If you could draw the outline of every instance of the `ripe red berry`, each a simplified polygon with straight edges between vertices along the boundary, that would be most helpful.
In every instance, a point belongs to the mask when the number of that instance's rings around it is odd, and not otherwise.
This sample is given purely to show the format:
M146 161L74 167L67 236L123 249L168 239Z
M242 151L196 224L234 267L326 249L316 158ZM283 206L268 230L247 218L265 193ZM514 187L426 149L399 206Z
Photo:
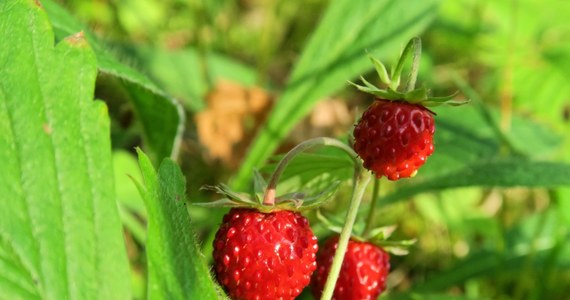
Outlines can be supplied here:
M377 99L364 113L354 129L354 149L364 161L364 167L374 172L377 178L384 176L391 180L414 176L418 168L423 165L434 150L433 139L435 128L432 113L423 106L402 101L392 101Z
M385 252L380 248L370 243L349 240L348 246L334 291L332 299L343 300L354 300L377 299L381 292L385 291L386 283L386 278L389 272L390 267L389 260L389 254ZM316 299L320 299L338 244L338 235L327 241L317 256L317 269L313 277L312 286L312 292Z
M262 213L254 209L238 208L233 208L226 214L213 242L214 250L213 254L215 273L218 280L232 299L294 299L309 284L311 275L316 268L316 253L318 249L317 240L309 226L308 220L298 213L284 210L267 213Z

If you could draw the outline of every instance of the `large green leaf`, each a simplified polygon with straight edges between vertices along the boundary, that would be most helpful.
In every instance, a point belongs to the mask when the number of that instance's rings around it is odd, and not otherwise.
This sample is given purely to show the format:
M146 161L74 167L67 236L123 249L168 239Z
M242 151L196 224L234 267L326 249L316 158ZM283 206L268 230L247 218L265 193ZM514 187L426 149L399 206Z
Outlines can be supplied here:
M184 114L181 106L172 98L167 95L144 75L117 60L104 46L95 35L90 32L88 28L76 20L60 6L51 0L42 0L54 28L56 39L60 40L71 33L82 31L92 47L97 58L97 65L100 72L108 75L120 81L140 120L143 128L145 140L152 154L153 162L158 163L164 157L176 157L178 152L178 145L183 130Z
M194 231L186 208L185 189L185 180L178 166L171 159L165 159L161 164L157 174L147 156L139 150L139 162L145 185L135 182L145 202L148 214L147 237L146 249L148 266L148 293L149 299L214 299L223 298L220 288L214 283L204 259L196 243Z
M110 125L105 104L93 101L94 85L97 70L95 56L81 34L66 38L54 48L54 37L46 14L40 4L31 0L13 0L0 2L0 100L0 160L2 164L0 175L0 266L0 298L8 299L130 299L130 289L128 263L114 196L113 173L111 162Z
M329 6L323 18L299 60L281 97L274 107L267 120L252 145L233 184L243 189L251 175L251 170L261 164L268 158L297 122L308 113L318 100L337 91L346 85L346 81L372 68L366 54L366 50L378 57L394 56L400 46L413 36L419 34L434 17L437 9L437 0L392 1L386 0L333 0Z
M515 187L519 186L532 187L544 187L553 188L563 186L570 186L570 165L561 163L551 162L539 162L520 159L495 159L497 160L482 161L469 164L457 170L423 180L413 181L413 183L401 185L397 191L384 197L381 202L385 204L391 203L403 200L419 193L430 192L453 188L475 186L496 187Z

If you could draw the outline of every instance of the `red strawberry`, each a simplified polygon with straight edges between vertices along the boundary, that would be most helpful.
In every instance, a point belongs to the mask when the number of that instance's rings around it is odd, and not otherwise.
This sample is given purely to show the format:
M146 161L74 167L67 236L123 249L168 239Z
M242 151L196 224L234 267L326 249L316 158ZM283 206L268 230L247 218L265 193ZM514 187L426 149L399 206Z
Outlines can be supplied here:
M385 176L392 180L414 176L419 168L433 152L433 135L435 130L432 112L425 107L445 104L450 105L464 105L469 100L453 100L456 94L440 97L434 97L430 95L430 90L425 87L415 88L421 54L421 40L417 38L412 38L405 47L395 67L390 74L382 63L373 57L370 58L379 76L381 83L381 87L375 86L362 77L364 85L352 84L361 91L374 95L377 99L365 112L355 128L354 133L355 142L354 149L363 160L366 168L374 172L377 178ZM412 66L405 89L399 89L403 65L410 56L412 60Z
M364 167L374 172L377 178L384 176L391 180L415 176L417 169L425 163L428 156L434 152L433 137L435 129L432 113L422 105L399 101L390 101L378 99L365 111L354 130L354 149L364 161Z
M311 275L316 268L317 240L312 231L306 218L295 212L285 210L263 213L255 209L243 208L233 208L225 216L213 242L214 248L213 253L216 277L223 286L232 299L294 299L309 283Z
M385 252L380 248L368 242L361 242L353 240L349 240L347 251L344 258L341 269L340 274L335 287L332 299L343 300L354 300L377 299L381 292L385 291L386 283L386 278L389 272L390 267L389 260L389 254ZM319 253L317 260L317 269L313 277L312 286L312 292L316 299L320 298L331 266L338 243L338 235L327 241Z

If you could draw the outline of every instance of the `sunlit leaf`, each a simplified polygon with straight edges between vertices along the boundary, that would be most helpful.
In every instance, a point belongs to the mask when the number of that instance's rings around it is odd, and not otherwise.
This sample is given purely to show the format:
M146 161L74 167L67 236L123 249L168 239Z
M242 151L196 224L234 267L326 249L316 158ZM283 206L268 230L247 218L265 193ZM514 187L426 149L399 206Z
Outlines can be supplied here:
M0 213L0 299L130 299L130 276L126 251L116 205L110 142L110 124L106 106L101 102L93 100L97 63L89 44L80 33L67 37L54 46L54 36L46 13L38 1L22 0L0 1L0 154L2 169L0 176L0 198L3 204Z
M193 227L186 208L185 187L185 180L178 166L171 159L164 159L156 173L148 157L139 150L139 162L144 181L143 183L135 182L145 202L148 213L147 239L146 248L148 275L148 299L223 299L220 289L214 281L196 242Z

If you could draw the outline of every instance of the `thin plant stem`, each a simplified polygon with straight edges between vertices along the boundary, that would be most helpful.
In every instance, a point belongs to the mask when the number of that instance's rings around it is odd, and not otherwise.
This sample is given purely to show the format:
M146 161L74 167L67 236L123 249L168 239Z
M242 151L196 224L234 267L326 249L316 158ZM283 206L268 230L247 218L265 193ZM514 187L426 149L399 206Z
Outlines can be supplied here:
M330 146L338 148L342 150L349 155L355 164L355 168L359 170L361 163L353 149L336 139L324 137L318 137L303 142L292 149L281 159L271 177L264 194L263 204L271 206L275 204L276 188L277 184L282 174L289 163L295 156L311 148L318 146Z
M330 300L332 297L342 264L355 221L362 198L367 186L370 181L371 177L369 172L356 171L359 173L355 173L355 183L345 223L339 237L337 249L335 253L325 285L322 293L321 300Z
M370 207L368 213L364 230L362 234L362 236L366 238L370 231L372 227L376 208L379 196L380 186L380 178L376 178L374 181L372 196L372 201L371 199Z

